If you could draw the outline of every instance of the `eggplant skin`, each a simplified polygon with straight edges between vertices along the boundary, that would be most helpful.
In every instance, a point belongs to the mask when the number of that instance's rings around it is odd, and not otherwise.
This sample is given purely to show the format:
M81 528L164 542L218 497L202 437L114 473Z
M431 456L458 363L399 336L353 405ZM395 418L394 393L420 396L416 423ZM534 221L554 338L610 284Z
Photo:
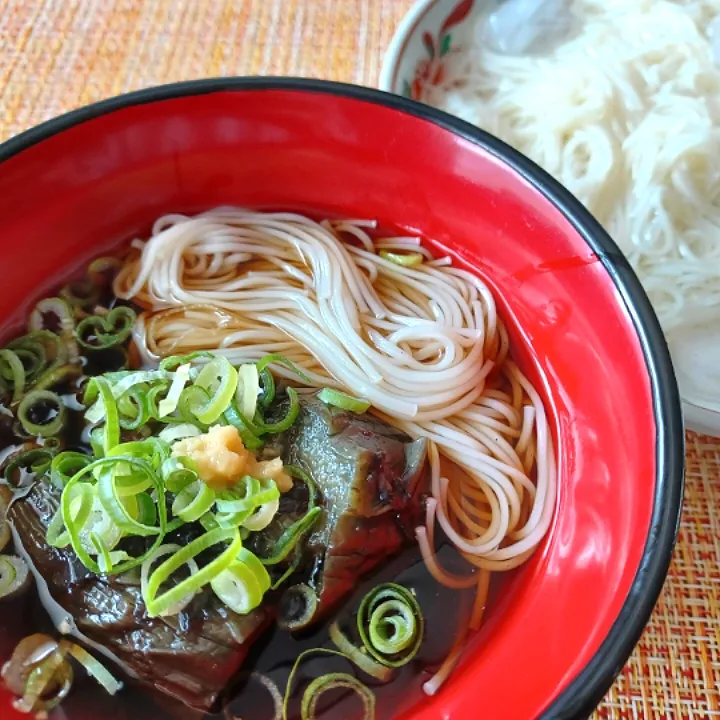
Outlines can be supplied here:
M152 619L147 616L139 587L90 573L77 559L72 550L51 548L45 541L47 526L57 506L57 492L38 481L25 496L14 501L8 510L8 518L22 545L20 551L33 568L36 578L41 577L49 592L42 600L51 616L58 614L58 607L47 607L47 603L55 603L65 615L70 614L81 636L106 649L128 676L203 713L211 709L219 695L241 666L254 640L273 620L267 610L259 609L245 616L237 615L221 605L210 591L200 594L186 610L177 616Z
M355 588L360 577L397 552L414 537L414 528L422 522L422 503L428 490L427 441L423 439L413 441L408 435L369 413L360 414L327 405L315 395L301 395L300 412L294 425L279 441L284 461L301 467L312 476L318 488L325 513L309 538L309 548L318 558L312 581L320 599L315 619L325 615Z

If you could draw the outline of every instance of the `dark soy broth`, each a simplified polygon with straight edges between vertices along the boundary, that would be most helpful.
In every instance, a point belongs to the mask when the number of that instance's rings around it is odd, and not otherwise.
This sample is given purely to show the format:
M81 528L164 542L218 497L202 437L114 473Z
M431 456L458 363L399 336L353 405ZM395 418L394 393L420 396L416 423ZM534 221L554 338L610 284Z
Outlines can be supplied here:
M256 641L238 674L224 690L214 713L204 714L130 681L112 662L94 653L124 685L119 694L111 698L82 668L76 668L73 690L60 706L49 713L50 720L270 720L276 716L271 694L257 678L258 673L273 681L282 695L285 691L291 670L299 654L310 649L321 648L336 649L329 637L329 626L337 619L344 628L354 623L355 612L364 595L378 583L394 582L405 586L415 594L425 618L425 636L418 653L407 665L396 670L392 680L385 685L360 671L347 659L320 652L313 653L303 659L295 676L288 706L288 718L299 718L301 698L310 681L326 673L342 672L355 676L371 689L376 699L376 718L385 720L402 715L425 697L422 686L440 666L450 651L461 629L467 626L476 589L457 591L441 586L428 572L413 538L408 537L408 546L361 580L355 589L328 618L306 631L292 633L273 625ZM32 588L23 598L0 604L0 665L9 659L12 649L26 635L41 632L60 637ZM83 378L56 389L66 402L67 418L62 435L65 449L91 452L83 432L85 422L79 400L82 396ZM354 692L340 689L327 692L320 700L318 716L323 720L351 720L362 715L362 703ZM437 559L451 573L466 574L470 569L438 528L436 532ZM94 375L118 369L118 355L113 351L100 351L81 358L85 375ZM11 450L27 440L16 435L6 409L0 403L0 466ZM447 462L443 472L462 473L457 467ZM34 479L23 471L22 485Z

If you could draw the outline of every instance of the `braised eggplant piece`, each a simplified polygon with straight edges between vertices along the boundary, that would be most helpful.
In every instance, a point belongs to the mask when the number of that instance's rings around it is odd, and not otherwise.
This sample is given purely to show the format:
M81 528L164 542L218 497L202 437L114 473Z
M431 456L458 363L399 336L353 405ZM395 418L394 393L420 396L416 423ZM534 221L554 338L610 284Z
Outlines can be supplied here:
M284 463L298 466L310 474L316 483L324 511L307 542L307 550L314 555L315 568L309 582L319 595L314 620L324 616L357 585L358 579L395 553L412 538L414 527L421 522L420 500L427 487L426 456L428 443L423 439L413 441L409 436L368 413L359 414L325 404L315 395L301 395L299 415L292 428L277 440L278 444L271 452L282 455ZM286 527L300 516L304 496L288 494L277 520L267 531L264 541L269 545Z
M93 574L80 563L73 552L50 547L45 540L48 525L58 503L58 494L49 486L37 482L28 493L11 504L8 513L17 551L25 558L34 574L42 602L60 630L69 633L116 662L131 677L204 712L211 708L218 695L242 664L253 641L272 620L269 610L260 608L244 616L236 614L221 605L210 592L199 594L186 610L175 616L152 619L147 617L139 586L124 583L121 578L109 578Z

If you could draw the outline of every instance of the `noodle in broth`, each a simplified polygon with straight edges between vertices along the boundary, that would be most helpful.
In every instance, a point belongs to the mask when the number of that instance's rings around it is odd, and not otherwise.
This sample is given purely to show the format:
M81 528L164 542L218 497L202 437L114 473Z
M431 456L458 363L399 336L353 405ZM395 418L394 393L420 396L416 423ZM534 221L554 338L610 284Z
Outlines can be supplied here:
M115 295L132 301L145 310L135 328L135 340L147 360L207 348L224 355L234 364L252 362L269 353L281 353L304 370L312 388L332 386L368 399L378 414L413 437L428 438L433 497L427 504L427 525L417 529L417 538L429 571L440 583L456 588L477 587L477 596L469 627L474 630L480 624L491 571L510 570L527 559L548 530L555 503L556 469L546 413L538 393L509 357L508 337L488 287L474 275L451 266L448 258L436 259L413 238L386 238L376 241L366 232L374 224L356 220L315 222L301 215L220 208L192 218L173 214L158 219L148 242L135 241L133 253L115 280ZM433 534L436 522L476 571L464 577L445 572L433 555ZM379 250L421 253L424 262L407 267L377 254ZM434 692L457 660L453 652L425 691ZM300 385L306 384L288 368L278 367L277 373ZM445 474L453 463L463 471Z

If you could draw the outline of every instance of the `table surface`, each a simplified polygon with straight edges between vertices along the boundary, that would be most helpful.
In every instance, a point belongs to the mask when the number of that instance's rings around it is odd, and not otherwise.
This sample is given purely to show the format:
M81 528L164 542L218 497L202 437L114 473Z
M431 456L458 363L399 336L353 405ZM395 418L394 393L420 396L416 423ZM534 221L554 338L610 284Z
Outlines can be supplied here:
M411 0L0 0L0 141L72 108L130 90L162 83L210 76L258 74L299 75L376 85L384 52L400 19L411 5ZM666 718L720 718L720 442L688 432L687 441L687 489L678 545L665 589L643 638L594 717L603 719Z

